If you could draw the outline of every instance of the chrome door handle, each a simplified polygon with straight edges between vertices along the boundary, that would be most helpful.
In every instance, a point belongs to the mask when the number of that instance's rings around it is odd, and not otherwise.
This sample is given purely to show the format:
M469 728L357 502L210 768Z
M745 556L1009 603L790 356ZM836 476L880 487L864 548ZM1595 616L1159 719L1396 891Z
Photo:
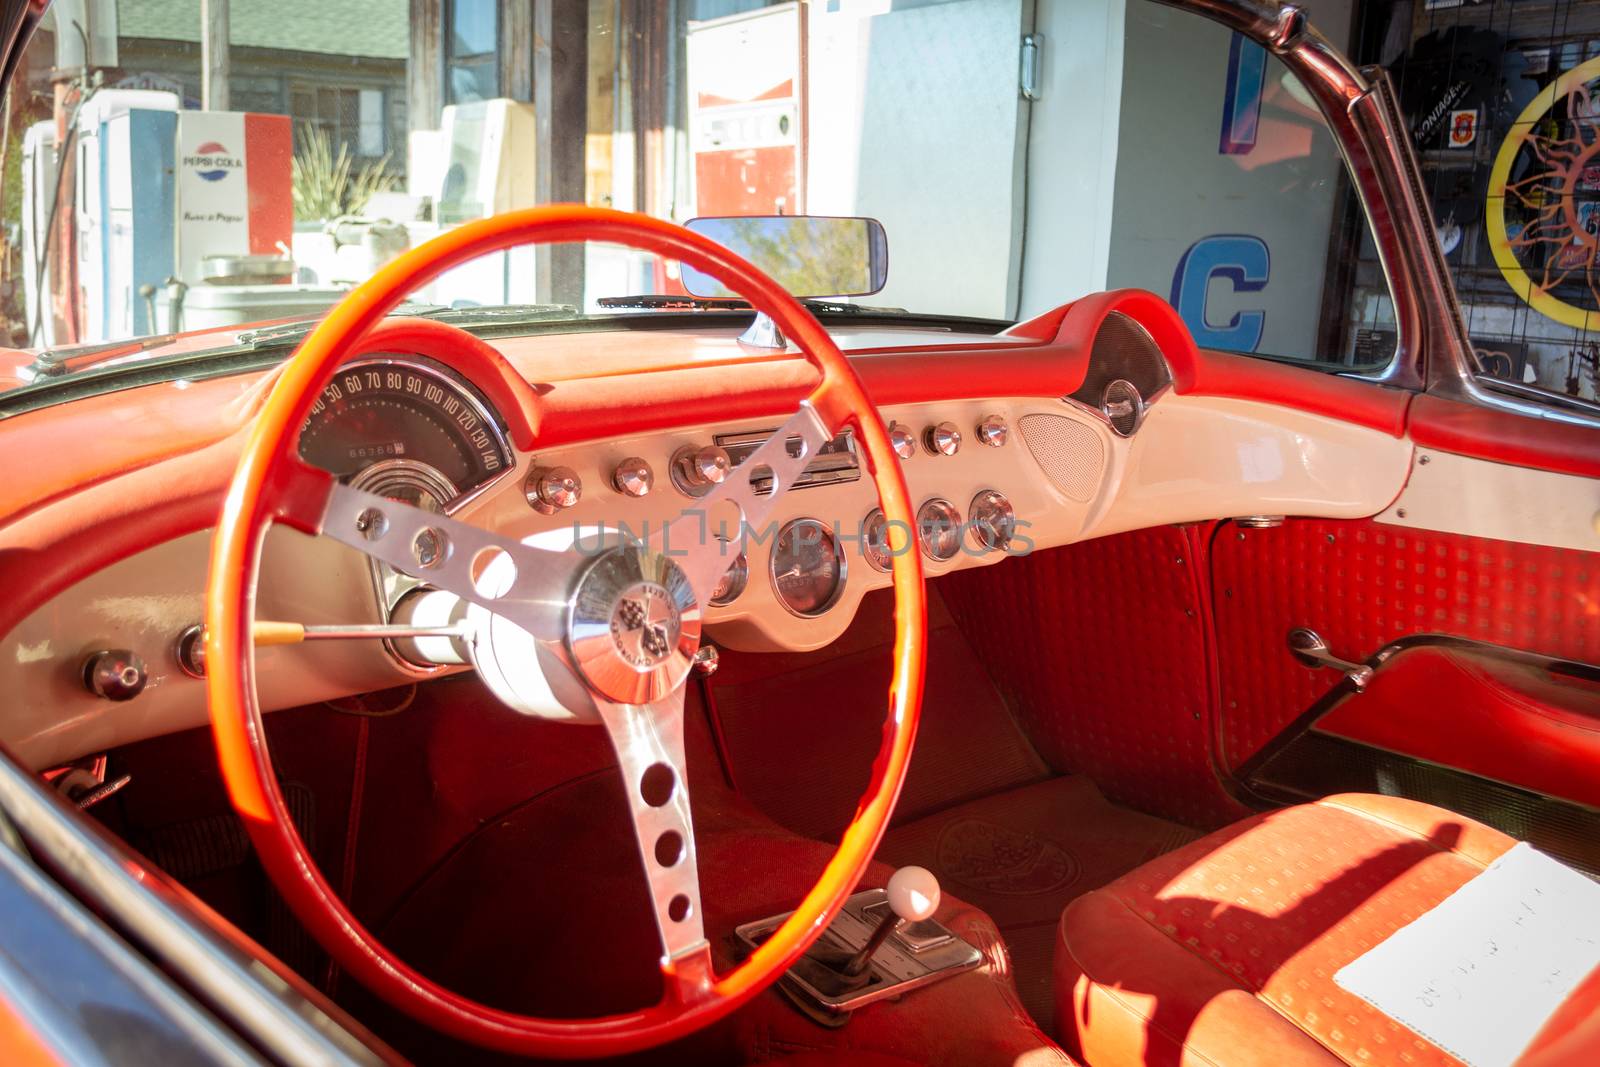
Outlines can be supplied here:
M1364 664L1344 660L1333 655L1325 640L1316 632L1306 628L1294 628L1289 633L1287 639L1289 650L1298 661L1311 668L1326 668L1338 671L1346 677L1357 692L1363 691L1373 675L1373 668Z

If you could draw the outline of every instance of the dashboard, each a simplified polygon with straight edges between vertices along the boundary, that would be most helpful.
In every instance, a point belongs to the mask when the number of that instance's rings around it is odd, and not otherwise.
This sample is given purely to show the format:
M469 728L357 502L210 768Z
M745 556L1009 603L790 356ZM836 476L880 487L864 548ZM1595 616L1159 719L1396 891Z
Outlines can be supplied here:
M777 502L768 524L728 547L729 568L703 616L709 642L749 651L807 651L837 640L868 593L889 586L888 552L917 551L931 580L956 569L997 565L1009 557L1144 526L1255 514L1362 516L1378 513L1400 491L1410 467L1410 443L1377 429L1261 401L1179 394L1167 359L1144 328L1112 311L1085 354L1088 364L1073 391L965 388L973 396L879 402L916 508L916 531L889 531L851 433L842 431ZM304 459L354 484L517 538L583 535L585 531L624 530L642 537L678 516L773 432L788 414L771 403L760 416L724 403L725 417L651 427L651 407L639 398L649 375L621 374L599 380L615 399L520 450L509 441L505 417L470 377L426 355L392 351L365 356L343 367L314 404L298 444ZM0 685L14 696L0 739L37 768L207 720L205 685L179 653L201 618L210 531L195 529L130 554L69 584L0 637ZM258 619L343 624L382 622L415 581L383 572L365 556L336 542L274 527L267 535L257 596ZM257 680L263 710L293 707L381 689L453 669L409 664L396 649L369 640L258 648ZM104 649L131 650L145 663L149 681L133 701L111 702L85 691L85 659ZM739 397L758 365L704 368L694 381ZM962 358L993 361L992 385L1028 383L1007 369L1006 347L976 343ZM914 381L939 357L912 350L900 358ZM611 409L632 405L629 419L607 421Z

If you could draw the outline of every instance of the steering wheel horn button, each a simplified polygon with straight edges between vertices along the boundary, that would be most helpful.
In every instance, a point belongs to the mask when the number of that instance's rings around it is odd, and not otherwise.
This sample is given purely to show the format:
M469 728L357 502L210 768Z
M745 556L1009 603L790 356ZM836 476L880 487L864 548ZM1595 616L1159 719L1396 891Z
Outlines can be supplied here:
M654 668L669 657L680 624L677 611L664 588L652 582L641 582L625 591L618 600L611 619L611 634L619 655L637 670L644 671Z
M596 557L580 577L569 605L567 639L572 659L585 681L608 700L635 705L653 703L673 691L688 675L700 642L701 613L685 574L671 559L636 544L621 544Z

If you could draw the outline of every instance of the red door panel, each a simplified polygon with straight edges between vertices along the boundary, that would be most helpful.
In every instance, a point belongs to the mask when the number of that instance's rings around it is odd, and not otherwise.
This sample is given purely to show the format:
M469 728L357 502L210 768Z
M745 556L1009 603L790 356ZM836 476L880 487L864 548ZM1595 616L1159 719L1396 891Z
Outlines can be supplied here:
M1291 520L1275 530L1243 530L1227 524L1218 529L1212 554L1221 726L1219 741L1224 765L1234 769L1338 683L1338 674L1302 666L1287 652L1286 635L1293 627L1308 627L1322 635L1336 656L1362 660L1399 637L1422 633L1441 633L1585 663L1600 663L1600 554L1415 530L1367 521ZM1400 688L1387 700L1376 681L1371 692L1354 700L1369 703L1365 727L1359 717L1344 727L1348 735L1449 765L1462 757L1461 744L1489 751L1495 728L1531 739L1548 723L1508 725L1511 708L1450 719L1451 729L1442 729L1438 714L1452 699L1507 703L1508 696L1474 695L1435 686L1433 714L1417 712L1415 704L1430 688ZM1455 737L1470 725L1486 732L1475 738Z
M1317 724L1317 729L1539 792L1600 808L1600 682L1460 650L1426 646L1406 649L1384 664L1364 693L1348 697Z

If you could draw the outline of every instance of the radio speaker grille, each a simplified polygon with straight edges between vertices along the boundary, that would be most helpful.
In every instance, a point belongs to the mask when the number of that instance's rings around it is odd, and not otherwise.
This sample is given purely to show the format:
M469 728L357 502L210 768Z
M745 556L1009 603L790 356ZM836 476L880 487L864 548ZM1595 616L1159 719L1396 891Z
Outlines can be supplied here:
M1036 413L1023 416L1019 422L1021 433L1032 455L1057 489L1074 501L1089 502L1100 481L1105 460L1102 439L1092 428L1066 416Z

